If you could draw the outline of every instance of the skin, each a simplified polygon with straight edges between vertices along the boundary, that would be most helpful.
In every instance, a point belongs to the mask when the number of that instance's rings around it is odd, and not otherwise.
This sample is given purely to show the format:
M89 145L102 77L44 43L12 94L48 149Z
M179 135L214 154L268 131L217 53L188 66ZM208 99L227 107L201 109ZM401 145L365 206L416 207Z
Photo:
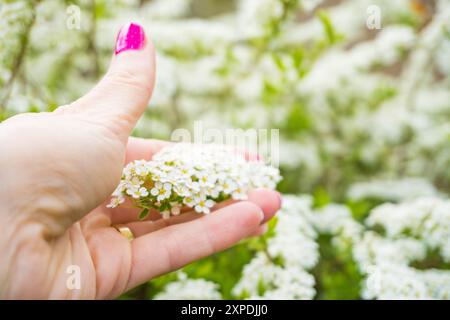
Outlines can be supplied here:
M154 86L155 72L155 57L153 45L148 41L143 49L123 52L113 58L109 71L97 86L86 95L69 105L60 107L54 113L22 114L11 118L0 124L0 298L41 299L110 299L152 278L179 268L195 260L225 249L245 238L263 233L266 228L265 222L271 218L280 207L281 200L277 191L259 190L250 193L248 201L235 202L231 201L219 205L211 215L203 216L186 210L182 215L163 221L158 214L151 213L147 221L137 221L137 209L106 208L110 195L118 183L125 163L138 159L151 159L152 155L168 143L160 141L140 139L129 137L132 129L148 104ZM67 289L68 269L72 265L79 265L81 273L81 289ZM127 225L137 237L130 242L112 226L119 223Z

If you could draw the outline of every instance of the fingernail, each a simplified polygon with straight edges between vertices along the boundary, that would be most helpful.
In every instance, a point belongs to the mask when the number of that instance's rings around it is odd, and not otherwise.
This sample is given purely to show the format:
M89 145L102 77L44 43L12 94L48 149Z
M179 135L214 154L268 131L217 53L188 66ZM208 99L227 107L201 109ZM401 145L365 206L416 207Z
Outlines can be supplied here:
M279 204L279 208L283 207L282 206L282 202L283 202L281 193L277 192L276 191L278 198Z
M117 55L123 51L132 50L139 50L143 48L145 43L145 33L143 28L139 25L135 23L128 23L121 28L118 34L116 42L115 53Z

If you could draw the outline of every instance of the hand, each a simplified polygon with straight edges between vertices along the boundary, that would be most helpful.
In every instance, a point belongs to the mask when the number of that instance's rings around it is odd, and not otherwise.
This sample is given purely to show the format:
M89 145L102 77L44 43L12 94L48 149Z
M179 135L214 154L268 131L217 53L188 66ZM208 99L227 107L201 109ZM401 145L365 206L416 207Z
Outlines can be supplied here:
M120 31L116 50L109 71L97 86L85 96L71 104L58 108L54 113L22 114L11 118L0 125L0 298L76 299L113 298L145 281L183 266L195 260L231 246L246 237L264 232L264 224L280 207L279 193L265 190L251 192L248 201L223 203L211 215L203 216L190 212L165 220L154 214L146 221L137 221L138 209L106 209L109 197L119 181L124 164L135 159L148 159L167 143L160 141L129 138L130 132L148 104L154 86L155 66L155 55L152 43L146 39L143 31L138 25L130 24ZM81 273L81 289L71 290L67 287L67 268L72 265L79 266ZM136 236L131 242L114 228L114 224L126 224Z

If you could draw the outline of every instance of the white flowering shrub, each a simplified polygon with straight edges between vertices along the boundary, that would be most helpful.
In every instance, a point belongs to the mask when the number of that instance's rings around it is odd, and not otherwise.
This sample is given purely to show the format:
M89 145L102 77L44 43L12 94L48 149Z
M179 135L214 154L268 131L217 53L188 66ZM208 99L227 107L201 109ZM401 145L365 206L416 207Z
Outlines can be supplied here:
M218 285L212 282L201 279L188 279L187 275L179 271L177 280L170 283L165 287L163 291L159 292L154 298L156 300L182 300L186 299L197 300L221 300L221 294L219 291Z
M448 266L450 261L449 256L450 234L449 201L436 198L423 198L395 205L391 204L384 204L373 209L366 221L368 227L380 225L385 233L384 237L371 231L365 232L360 240L354 247L354 256L359 265L361 270L367 274L363 296L367 298L396 299L450 299L450 271L436 268ZM426 269L416 261L425 261L428 255L441 262Z
M318 246L315 241L316 232L309 221L312 214L310 197L298 198L286 195L284 199L284 203L273 230L273 235L268 239L264 249L256 254L254 258L243 268L242 277L233 290L233 293L237 296L253 299L312 299L315 294L314 286L315 282L314 278L308 271L314 267L318 260Z
M367 220L368 226L379 225L385 229L387 237L394 238L400 237L404 234L419 240L430 249L438 250L442 257L446 262L450 262L450 201L434 198L424 198L398 205L385 204L374 209Z
M97 82L109 63L116 33L122 24L134 20L142 24L156 46L158 68L156 86L149 108L134 131L135 136L170 139L174 129L185 128L192 131L197 120L205 128L279 129L279 172L259 161L248 165L241 157L228 168L223 167L233 152L216 156L206 151L198 151L205 159L186 157L169 148L150 161L137 161L128 165L110 206L125 205L128 201L143 209L143 217L151 207L165 216L178 214L181 204L190 206L199 212L207 213L212 205L227 198L241 199L249 189L260 186L275 188L286 194L282 208L264 236L246 241L229 250L185 267L181 274L175 273L158 278L126 294L124 298L259 299L449 299L450 283L449 215L450 169L450 3L446 0L349 0L343 1L311 0L74 0L69 2L80 9L79 28L67 28L67 22L74 19L66 1L40 0L0 0L0 121L20 112L51 111L78 98ZM369 6L379 7L381 28L372 28Z

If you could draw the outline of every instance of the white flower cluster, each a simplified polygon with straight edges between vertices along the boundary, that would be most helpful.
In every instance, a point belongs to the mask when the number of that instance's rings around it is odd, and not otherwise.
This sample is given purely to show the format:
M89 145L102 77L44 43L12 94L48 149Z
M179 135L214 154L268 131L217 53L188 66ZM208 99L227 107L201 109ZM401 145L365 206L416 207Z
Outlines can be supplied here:
M222 298L219 287L216 283L202 279L189 279L186 274L182 272L178 272L178 280L169 283L165 286L164 290L158 293L154 298L156 300L218 300Z
M348 207L337 204L330 204L322 208L316 210L311 218L312 223L319 233L333 235L332 242L334 245L340 248L350 245L358 241L363 231L363 226L354 220Z
M231 198L237 200L244 200L250 190L260 188L275 189L276 185L281 179L278 169L266 165L261 161L247 161L243 153L222 145L178 143L164 148L154 156L151 161L140 160L129 163L124 169L122 179L113 194L113 198L108 206L113 208L125 202L126 197L130 199L136 207L144 209L141 218L145 216L151 208L159 210L164 218L180 214L183 205L192 208L197 212L208 214L216 203Z
M300 299L304 300L313 298L315 294L314 284L315 282L313 276L300 267L290 266L286 267L274 264L264 253L260 252L243 268L242 278L234 288L233 293L237 296L241 296L250 299Z
M426 246L420 241L415 239L407 238L391 239L385 238L374 232L367 231L358 242L353 244L353 256L359 267L363 273L369 273L373 270L375 266L394 265L407 266L410 261L425 259L426 253Z
M408 266L411 262L425 259L429 249L440 249L444 260L448 261L445 255L450 238L449 225L449 201L435 198L422 199L397 205L387 204L375 208L366 222L366 226L372 227L376 224L382 225L388 232L385 237L373 231L366 230L364 226L353 219L349 209L345 205L331 204L312 212L310 199L303 197L284 196L284 203L275 228L274 236L268 239L266 251L258 252L253 260L243 268L243 276L234 289L234 294L252 299L310 299L314 297L314 280L307 271L318 262L318 247L315 241L316 234L329 234L333 236L332 243L339 248L351 248L353 257L365 279L363 285L362 298L370 299L450 299L450 272L446 270L427 269L421 270Z
M362 294L364 298L393 299L450 299L450 271L433 269L419 270L410 266L411 262L425 259L429 250L438 250L444 261L450 261L450 201L436 198L423 198L399 204L384 204L374 209L366 221L367 226L382 226L386 232L385 238L371 231L365 232L361 240L354 244L353 255L361 270L367 276Z
M306 271L312 267L318 262L318 246L315 241L316 233L308 221L311 215L311 199L307 197L297 197L284 195L282 208L278 216L273 236L267 241L267 252L258 252L251 262L244 267L242 278L234 288L233 293L237 296L244 296L250 299L312 299L315 294L314 286L315 282L313 276ZM278 258L282 261L277 262Z
M449 271L430 269L432 270L417 270L406 266L391 264L376 266L370 271L369 276L366 281L363 297L367 299L371 299L375 298L379 299L396 300L403 300L407 299L411 300L420 299L441 299L446 300L450 299L450 275Z
M238 22L243 31L244 31L243 36L248 37L259 37L264 36L268 29L268 25L272 22L282 17L284 10L282 1L274 0L241 0L239 3L239 9Z
M423 178L402 178L404 179L390 180L375 180L356 183L352 184L347 192L347 196L351 199L355 200L368 199L376 199L390 201L401 201L416 198L422 196L438 196L439 194L435 187L427 180Z
M353 82L352 78L360 79L365 76L363 71L368 69L375 64L386 65L390 65L399 60L401 51L412 47L414 43L414 33L412 29L408 27L391 26L383 29L373 41L358 44L350 51L331 50L322 57L311 71L305 78L304 82L298 83L298 90L305 92L318 92L321 90L338 90L348 81Z
M397 204L383 204L372 210L364 225L353 219L349 209L344 205L331 204L315 211L309 219L319 234L332 234L332 243L338 248L350 248L360 271L365 277L361 294L364 299L450 299L450 274L449 270L427 269L417 269L409 265L415 261L423 261L430 250L437 250L444 261L448 263L449 259L450 233L450 200L428 197ZM385 236L366 228L381 226L386 232Z
M417 260L424 259L426 255L426 245L419 240L408 238L403 238L394 240L383 238L373 233L367 232L360 243L355 244L353 251L355 259L362 270L366 275L362 293L362 297L366 299L450 299L450 272L446 270L429 269L421 270L410 267L409 262Z
M271 257L279 257L283 260L283 265L287 266L300 267L306 269L314 267L318 260L318 246L315 240L316 236L316 232L310 222L313 215L311 211L312 198L305 196L301 197L297 197L290 195L283 195L283 206L280 212L277 216L277 222L275 228L275 235L268 240L267 245L267 251Z
M157 1L152 1L147 4L143 6L142 11L144 11L148 17L152 17L154 19L162 18L169 19L177 18L182 16L189 12L189 8L191 4L192 0L169 0L171 1L163 0L155 0Z
M428 246L429 248L439 250L445 261L450 262L450 200L435 198L421 198L414 201L402 203L397 205L393 204L384 204L374 209L367 220L368 226L380 225L385 229L388 237L393 238L399 237L407 235L418 239Z

